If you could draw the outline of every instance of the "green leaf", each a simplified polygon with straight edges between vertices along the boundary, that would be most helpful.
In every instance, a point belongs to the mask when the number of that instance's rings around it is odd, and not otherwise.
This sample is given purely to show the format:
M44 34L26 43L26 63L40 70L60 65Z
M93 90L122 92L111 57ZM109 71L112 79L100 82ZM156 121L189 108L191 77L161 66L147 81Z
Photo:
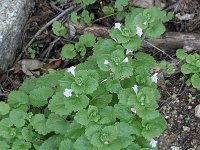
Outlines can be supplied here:
M123 42L123 46L127 49L134 51L138 50L140 47L141 49L142 41L139 37L135 36L128 41L124 43Z
M165 31L166 30L164 25L159 21L156 22L154 22L149 28L148 27L145 33L145 35L149 38L159 38Z
M192 74L191 81L193 87L198 89L199 91L200 89L200 83L199 85L200 81L200 76L198 74L194 74L193 76Z
M165 120L162 116L160 116L152 120L148 121L142 121L143 126L145 126L145 127L144 129L143 127L142 134L146 139L150 139L149 140L158 136L165 130L167 126L167 122Z
M124 7L128 5L128 0L116 0L115 4L115 8L119 9L118 10L118 11L122 11Z
M126 150L141 150L141 147L139 145L132 142L132 144L128 146Z
M195 65L197 60L195 56L196 55L187 55L186 60L187 63L190 64Z
M88 5L92 4L96 2L96 0L82 0L83 4Z
M10 106L4 102L1 101L0 104L0 115L4 115L8 114L10 110Z
M59 146L59 150L68 150L72 149L72 147L73 145L71 140L67 139L66 139L62 141Z
M65 36L66 35L68 31L66 27L62 25L59 21L54 21L52 25L52 29L54 34L58 36Z
M187 51L183 49L179 49L176 51L176 55L179 59L183 60L189 55L185 52Z
M71 110L67 109L66 109L65 105L66 97L65 98L62 92L62 94L59 92L57 92L52 98L49 102L49 103L48 107L51 112L55 112L54 113L62 116L63 115L67 115L69 114Z
M74 118L74 120L75 120L80 124L86 126L87 126L89 122L88 113L87 111L83 109L84 110L79 110L76 114Z
M25 119L27 115L27 113L19 109L14 109L10 112L9 117L11 122L17 127L23 127L25 124Z
M106 82L106 88L109 92L114 93L119 93L119 92L122 88L120 82L118 80L114 80L108 79Z
M164 71L165 71L167 66L167 62L164 60L163 59L160 63L160 69Z
M196 62L196 66L200 68L200 60L197 60Z
M46 140L45 141L44 140L40 146L39 146L38 150L57 150L59 146L60 142L61 144L62 138L59 136L54 135L50 137Z
M29 92L36 88L37 88L37 83L36 85L37 79L38 78L26 78L24 82L23 83L19 88L20 91L25 93L28 94L29 94Z
M85 134L90 141L94 133L96 133L96 132L101 130L101 125L95 124L91 124L93 123L89 124L85 130Z
M184 74L189 74L193 73L193 67L189 64L183 64L181 67L181 72Z
M118 97L119 99L119 103L123 104L125 106L133 106L134 102L132 101L135 101L137 99L135 94L133 90L134 89L127 88L125 89L120 90ZM131 96L131 99L128 98Z
M138 118L133 118L131 122L129 123L132 128L133 133L138 136L139 136L143 135L140 133L142 133L142 129L143 127L142 126L141 119L137 117Z
M79 149L84 150L95 150L88 140L85 135L83 135L77 139L74 144L74 149L77 150L81 150Z
M65 44L67 45L63 45L65 46L63 47L61 52L61 56L66 59L71 59L75 57L76 55L76 53L74 51L74 45L72 44Z
M149 120L155 119L155 118L159 117L159 111L156 111L156 110L143 107L139 106L142 108L138 108L137 106L137 112L138 116L142 118L143 119L148 121Z
M96 42L96 36L95 38L94 34L90 33L86 33L82 35L79 37L79 42L86 47L93 47Z
M46 124L46 120L44 115L42 114L37 114L31 118L31 122L30 123L36 131L40 134L45 135L50 132L47 125Z
M90 99L90 104L95 106L99 108L104 108L102 107L109 106L107 105L111 102L112 98L112 95L104 89L100 87L95 91L94 90L94 94L93 92L90 96L92 96L91 101Z
M50 87L41 87L37 89L35 89L31 91L29 97L30 95L31 101L30 100L31 105L32 105L36 107L40 107L46 105L48 102L48 98L52 96L54 92L54 90Z
M102 10L105 15L108 16L114 13L114 9L112 7L108 6L103 6Z
M65 105L66 111L68 111L70 113L74 111L75 112L82 109L87 107L89 104L89 99L88 97L84 95L80 95L79 97L74 96L67 98L66 99L64 103Z
M132 144L130 143L132 143L134 139L134 138L130 135L134 133L133 132L132 128L128 123L120 122L118 123L116 123L118 129L119 135L118 135L121 142L123 148L125 148L130 145Z
M87 25L91 25L92 21L93 18L89 12L90 11L84 10L83 10L81 14L81 22Z
M3 150L9 150L10 148L10 146L4 141L0 141L0 149Z
M29 100L28 95L27 95L24 93L20 91L13 91L9 94L8 99L8 103L10 106L11 107L16 108L20 106L21 105L28 104L29 102Z
M138 67L138 66L142 66L144 70L145 68L148 69L155 68L156 66L156 62L154 58L148 54L140 52L139 52L134 55L137 60L138 61L134 61L133 64Z
M59 81L63 78L64 74L64 71L55 71L57 72L52 72L44 75L42 76L38 79L37 80L37 84L36 82L37 88L40 87L54 87L59 85Z
M65 135L64 134L66 133L67 129L67 128L69 124L66 120L66 119L61 117L58 115L52 113L52 114L49 115L47 120L46 125L49 129L49 130L53 131L57 134Z
M6 139L13 138L16 136L16 129L10 127L14 126L13 125L13 124L10 120L9 118L5 118L1 120L0 123L0 136L6 138Z
M101 117L99 121L97 121L101 124L107 124L114 123L116 119L114 112L114 111L113 107L109 106L107 106L105 107L99 110L101 111L99 112Z
M75 78L75 82L72 83L71 87L75 93L80 94L84 93L89 94L93 93L97 88L98 86L98 81L99 77L98 73L94 70L79 70L81 71L77 71Z
M114 109L116 117L117 118L122 122L122 121L126 122L130 122L132 120L133 116L132 112L131 114L131 108L130 110L127 106L120 104L116 104L114 107L115 111Z
M73 121L69 126L67 130L66 137L70 137L72 139L76 139L82 135L83 133L84 135L85 129L82 125L81 125L75 121Z
M27 150L31 149L31 143L18 139L16 140L15 140L12 146L11 150Z
M74 23L77 23L80 18L77 14L77 12L72 12L70 16L70 20Z
M33 135L33 131L31 130L33 130L31 125L27 125L29 126L23 128L21 132L24 139L25 140L29 142L32 142Z
M102 129L102 131L95 133L93 135L90 142L95 146L101 148L99 147L103 147L104 144L105 146L104 142L112 143L113 141L117 139L118 133L117 126L113 126L115 125L111 126L107 126Z

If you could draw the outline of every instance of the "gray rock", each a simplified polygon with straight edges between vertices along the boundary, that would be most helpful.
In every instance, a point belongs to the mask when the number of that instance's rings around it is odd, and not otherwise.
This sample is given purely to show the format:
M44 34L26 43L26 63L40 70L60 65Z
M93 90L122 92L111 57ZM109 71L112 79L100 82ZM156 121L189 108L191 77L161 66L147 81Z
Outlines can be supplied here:
M15 58L15 55L17 50L21 49L23 29L34 5L34 0L0 0L0 71L5 71L13 62Z
M171 146L171 150L179 150L181 149L177 146Z
M195 109L195 116L199 118L200 118L200 104L196 106Z

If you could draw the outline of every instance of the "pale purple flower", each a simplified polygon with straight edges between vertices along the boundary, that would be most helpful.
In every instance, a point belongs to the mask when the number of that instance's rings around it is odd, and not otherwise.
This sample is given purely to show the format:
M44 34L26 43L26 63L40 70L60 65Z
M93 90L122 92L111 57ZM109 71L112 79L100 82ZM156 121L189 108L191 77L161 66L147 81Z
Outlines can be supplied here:
M136 33L140 38L143 34L142 28L141 28L138 26L136 26Z
M109 62L106 58L104 61L105 66L106 65L110 64L109 63Z
M135 108L132 107L131 109L131 113L132 112L136 114L136 112L137 112Z
M156 147L158 142L153 139L151 139L150 143L149 143L153 149L154 148Z
M71 89L69 89L65 88L64 93L63 93L65 97L71 97L72 95L73 90Z
M127 56L123 61L124 63L128 63L129 61Z
M126 53L126 55L131 54L134 52L132 50L128 50L127 48Z
M158 79L158 75L157 77L158 73L154 73L156 74L153 74L151 78L152 82L157 83Z
M67 72L71 73L74 77L75 75L75 71L76 67L72 66L71 67L67 69Z
M121 25L123 24L119 23L115 23L115 24L114 28L120 30L121 32Z
M138 90L138 85L134 85L132 88L136 94L137 96Z
M100 82L102 83L108 80L109 79L105 79Z

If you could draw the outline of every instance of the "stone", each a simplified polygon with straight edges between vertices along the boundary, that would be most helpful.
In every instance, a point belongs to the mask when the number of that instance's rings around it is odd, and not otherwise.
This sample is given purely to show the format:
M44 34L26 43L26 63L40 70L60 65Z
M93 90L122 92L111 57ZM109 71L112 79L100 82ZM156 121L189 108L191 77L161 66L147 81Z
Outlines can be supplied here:
M195 108L195 115L196 117L200 118L200 104L198 104Z
M179 150L181 149L177 146L171 146L171 150Z
M0 72L5 71L13 64L17 50L20 50L22 45L22 41L23 29L30 14L34 5L34 0L0 0Z

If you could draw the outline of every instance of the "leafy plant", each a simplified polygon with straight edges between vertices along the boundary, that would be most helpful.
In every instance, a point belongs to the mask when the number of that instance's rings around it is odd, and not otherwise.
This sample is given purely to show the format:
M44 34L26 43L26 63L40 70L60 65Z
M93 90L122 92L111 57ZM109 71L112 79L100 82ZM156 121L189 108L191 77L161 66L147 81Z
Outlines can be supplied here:
M160 63L160 68L165 74L170 75L174 73L174 68L173 64L169 63L164 60L163 59Z
M88 5L95 3L97 0L76 0L77 3L82 3L87 6Z
M176 56L180 59L182 60L181 71L182 73L190 76L189 80L194 88L198 88L196 89L200 90L200 83L199 85L200 81L200 55L196 53L192 54L187 54L186 50L182 49L178 49L176 52Z
M124 7L128 5L128 0L116 0L115 4L115 8L119 9L118 10L118 11L122 11Z
M53 33L58 36L65 36L66 35L68 31L67 28L58 21L55 21L52 26Z
M30 149L43 150L52 150L56 149L63 150L133 150L151 150L156 149L157 141L153 140L162 133L166 128L166 122L157 109L158 107L157 101L160 97L157 87L157 74L151 75L150 70L156 67L156 62L151 55L136 51L133 57L127 55L127 46L131 52L139 49L146 33L150 34L147 29L152 27L156 20L161 22L168 17L164 15L154 14L158 10L155 8L151 8L146 10L140 9L133 10L127 17L124 25L117 23L110 33L113 39L96 38L93 34L88 33L80 36L79 40L75 45L69 44L64 46L61 53L64 58L71 59L78 54L84 57L87 49L93 50L93 55L89 57L82 63L63 70L51 72L40 77L27 79L18 90L12 91L8 97L8 103L0 102L0 109L0 143L1 149L26 150ZM146 36L151 37L159 36L162 33L158 27L151 31L153 36ZM138 19L138 14L141 20L148 19L148 24L141 25ZM143 14L150 13L148 17ZM164 13L159 10L159 13Z
M41 49L42 47L43 49L43 44L39 44L39 43L33 46L34 47L29 47L28 50L28 52L31 58L34 59Z
M114 13L114 9L112 7L108 6L104 6L102 9L103 13L107 16L108 16Z
M63 58L67 59L71 59L76 56L76 53L78 53L82 56L80 57L84 57L86 53L86 48L91 48L96 42L96 38L93 34L89 33L86 34L82 35L81 35L79 39L79 42L76 43L75 46L71 44L66 44L62 49L62 50L61 54Z
M80 15L77 15L77 12L72 12L70 16L70 18L73 23L77 23L79 20L81 24L90 25L92 24L92 20L94 19L94 14L90 13L88 12L90 11L85 10L84 9Z

